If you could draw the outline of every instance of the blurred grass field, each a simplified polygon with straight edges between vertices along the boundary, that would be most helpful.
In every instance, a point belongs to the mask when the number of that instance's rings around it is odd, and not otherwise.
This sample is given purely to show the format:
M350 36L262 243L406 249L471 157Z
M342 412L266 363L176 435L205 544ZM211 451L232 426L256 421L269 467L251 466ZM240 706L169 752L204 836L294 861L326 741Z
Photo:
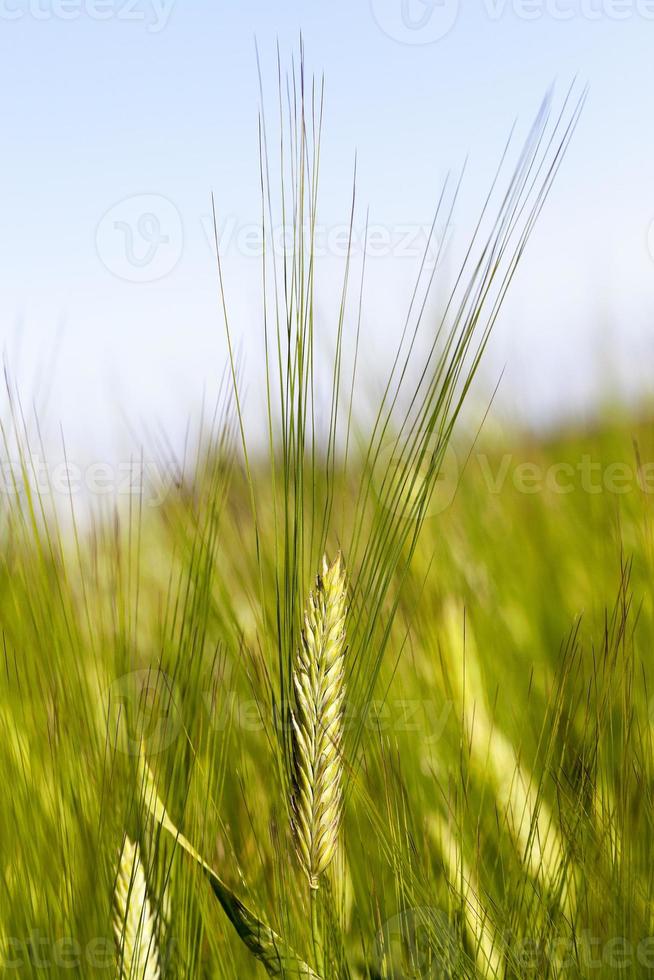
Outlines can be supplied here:
M427 303L439 265L421 264L389 376L376 395L359 362L373 359L360 336L365 272L346 261L331 360L317 353L318 310L311 229L316 227L323 88L307 81L302 64L288 82L288 110L280 86L281 186L272 173L265 116L260 125L262 218L266 242L278 210L293 243L281 259L266 249L262 265L263 403L254 439L246 421L242 375L219 254L218 277L229 354L228 375L215 413L181 462L163 446L160 461L172 478L163 494L96 499L83 519L77 499L34 480L40 430L9 383L1 431L6 466L1 518L0 623L4 663L0 688L0 841L0 954L4 976L239 978L250 977L403 978L448 977L518 978L648 976L654 969L652 826L652 502L654 449L650 420L606 411L591 428L570 427L548 437L464 422L462 411L503 300L571 137L583 102L569 92L557 113L549 96L517 154L510 142L441 314ZM316 884L298 862L296 787L297 651L307 628L303 612L323 556L340 556L348 587L340 739L325 750L328 775L344 792L335 857ZM440 198L433 226L449 214L460 188L456 181ZM317 376L331 378L326 411L317 394ZM318 713L340 705L332 684ZM307 778L318 798L320 757Z
M387 603L379 617L390 630L387 656L370 700L347 703L345 730L359 745L350 765L341 855L332 872L330 892L333 944L344 949L351 976L646 976L653 969L652 873L652 490L647 475L654 457L651 424L621 419L550 438L480 439L426 523L409 565L394 615ZM0 607L4 652L0 759L5 787L0 813L3 847L1 916L7 976L113 975L112 901L116 859L125 830L142 843L154 906L160 914L163 976L255 977L260 970L222 913L202 876L150 824L139 801L136 759L144 742L174 820L236 891L301 950L309 950L303 890L288 829L262 629L275 610L258 608L259 577L243 475L218 463L214 457L192 489L182 486L157 510L126 513L120 522L57 541L46 524L13 507L5 518ZM274 597L273 567L266 592Z

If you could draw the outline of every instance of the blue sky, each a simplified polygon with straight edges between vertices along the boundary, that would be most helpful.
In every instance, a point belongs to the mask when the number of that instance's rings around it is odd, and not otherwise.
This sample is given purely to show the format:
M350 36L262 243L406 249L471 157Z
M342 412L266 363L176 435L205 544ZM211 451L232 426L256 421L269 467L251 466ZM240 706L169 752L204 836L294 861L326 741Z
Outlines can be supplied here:
M590 410L602 371L628 391L647 384L653 350L654 264L647 237L654 214L653 148L654 90L654 2L650 0L460 0L330 0L250 0L0 0L0 98L3 217L0 247L4 284L0 299L2 341L11 367L26 392L39 368L48 368L51 391L48 416L54 432L61 422L71 445L106 448L119 443L125 415L139 431L162 424L175 440L219 378L226 359L213 259L206 233L212 190L227 239L226 266L234 327L254 372L260 347L257 260L243 247L258 211L256 36L266 78L274 85L276 40L288 64L303 31L309 67L325 73L327 90L323 166L323 210L327 227L347 219L354 152L358 154L358 192L362 212L370 204L372 222L384 228L429 224L443 177L469 154L471 163L459 222L471 220L514 118L526 127L553 80L562 93L575 75L590 85L590 96L571 149L531 244L489 350L484 376L489 386L506 367L498 404L505 413L538 422ZM372 264L366 313L367 329L389 341L400 322L412 269L410 259L389 255ZM148 250L164 238L164 246L150 264ZM58 354L52 371L47 357L55 346ZM130 243L137 262L125 263Z

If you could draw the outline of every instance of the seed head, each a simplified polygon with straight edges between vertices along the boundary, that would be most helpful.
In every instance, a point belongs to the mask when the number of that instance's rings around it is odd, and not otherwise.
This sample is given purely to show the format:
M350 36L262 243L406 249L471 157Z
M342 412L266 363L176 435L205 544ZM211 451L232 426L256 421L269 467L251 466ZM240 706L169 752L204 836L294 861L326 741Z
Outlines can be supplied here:
M310 595L305 613L303 631L293 670L294 707L292 713L293 779L293 829L299 858L312 888L318 888L318 879L328 866L336 851L341 817L342 791L342 764L341 751L344 692L344 671L346 603L345 572L340 553L331 565L323 558L321 571L317 578L315 589Z
M124 840L115 887L114 902L114 931L120 967L118 980L159 980L160 974L155 923L147 893L146 881L138 846L126 836Z

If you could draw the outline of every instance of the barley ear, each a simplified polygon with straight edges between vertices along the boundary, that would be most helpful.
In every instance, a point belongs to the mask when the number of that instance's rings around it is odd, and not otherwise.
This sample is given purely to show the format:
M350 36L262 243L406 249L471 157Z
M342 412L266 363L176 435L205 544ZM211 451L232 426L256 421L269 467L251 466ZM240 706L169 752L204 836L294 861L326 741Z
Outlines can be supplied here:
M344 567L340 553L331 565L323 558L321 571L317 578L315 589L310 595L305 613L303 630L293 669L292 752L293 763L292 824L298 856L313 889L317 888L320 875L324 872L336 852L341 818L342 792L342 720L344 697L344 663L346 632L346 583Z
M114 931L120 967L118 976L119 980L160 980L159 960L156 938L156 922L148 899L146 881L138 846L125 836L117 874L114 897Z

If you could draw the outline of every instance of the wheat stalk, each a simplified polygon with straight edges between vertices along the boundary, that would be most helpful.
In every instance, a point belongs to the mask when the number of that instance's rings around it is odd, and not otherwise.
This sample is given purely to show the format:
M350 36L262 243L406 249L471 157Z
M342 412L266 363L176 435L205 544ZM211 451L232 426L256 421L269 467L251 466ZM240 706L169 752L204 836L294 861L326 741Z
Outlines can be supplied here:
M321 572L317 578L315 591L310 594L304 619L304 627L293 670L294 708L292 712L292 747L293 769L292 822L298 855L313 890L317 888L320 875L325 871L336 852L341 815L342 789L341 785L342 767L341 750L344 691L344 673L346 598L345 572L340 553L331 565L323 558Z
M138 847L126 835L123 845L114 892L114 930L120 966L118 980L159 980L160 974L158 951L155 937L156 923L148 898L146 880Z

